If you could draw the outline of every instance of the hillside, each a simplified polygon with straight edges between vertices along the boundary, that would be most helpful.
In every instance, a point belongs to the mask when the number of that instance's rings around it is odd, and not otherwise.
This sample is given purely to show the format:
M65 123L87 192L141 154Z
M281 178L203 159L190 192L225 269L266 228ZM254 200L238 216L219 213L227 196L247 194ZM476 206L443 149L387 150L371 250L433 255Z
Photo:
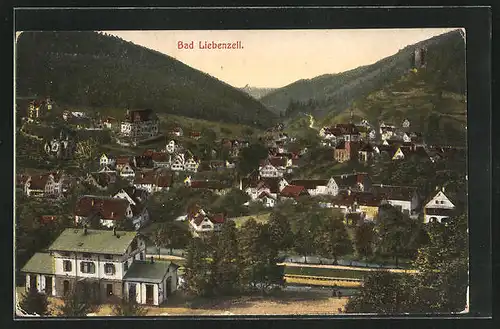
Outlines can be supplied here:
M259 99L276 90L276 88L263 88L253 87L247 84L245 87L240 88L240 89L251 96L256 99Z
M406 75L413 66L413 52L418 47L426 47L428 51L428 63L426 72L418 74L431 89L448 91L463 94L465 90L465 52L464 43L459 31L457 30L403 48L396 54L381 60L371 65L364 66L338 74L328 74L307 80L301 80L276 90L262 98L261 102L277 113L282 113L291 105L292 111L288 111L287 116L294 116L303 112L311 113L317 117L331 116L342 112L353 104L355 100L363 99L373 92L384 88Z
M398 125L406 118L411 122L410 130L422 132L428 144L434 143L464 146L466 138L467 110L465 90L466 83L465 76L465 45L461 37L454 34L450 34L438 43L428 46L427 65L423 68L409 71L398 78L373 91L366 96L354 101L351 106L340 112L332 112L322 119L318 124L322 126L348 120L352 113L355 120L366 119L376 126L381 121L389 122Z
M204 73L194 69L168 56L109 35L95 32L24 32L19 36L16 51L16 75L17 96L49 96L59 103L95 108L105 107L130 108L151 108L160 113L166 113L198 118L245 124L260 127L268 127L276 117L260 103L245 93Z

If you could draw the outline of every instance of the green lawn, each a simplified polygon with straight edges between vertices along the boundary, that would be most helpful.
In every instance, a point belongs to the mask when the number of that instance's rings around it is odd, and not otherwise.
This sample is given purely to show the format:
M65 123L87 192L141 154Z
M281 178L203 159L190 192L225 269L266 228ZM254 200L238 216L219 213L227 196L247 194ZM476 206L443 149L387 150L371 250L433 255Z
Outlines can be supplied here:
M253 215L238 217L232 219L235 223L237 228L240 228L245 222L251 218L253 218L259 223L265 223L268 221L271 214L270 212L266 212L268 213L264 213Z

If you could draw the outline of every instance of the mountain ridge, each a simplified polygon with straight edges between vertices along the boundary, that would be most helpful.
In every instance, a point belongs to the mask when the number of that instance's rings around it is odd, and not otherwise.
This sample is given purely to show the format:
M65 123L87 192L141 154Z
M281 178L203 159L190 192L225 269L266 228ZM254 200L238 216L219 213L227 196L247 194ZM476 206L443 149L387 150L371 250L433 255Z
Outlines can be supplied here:
M275 112L289 116L286 110L292 102L309 103L310 112L316 116L322 117L333 112L339 113L345 110L356 100L365 97L370 93L399 78L408 72L412 67L412 57L414 50L421 47L426 48L440 47L439 45L459 38L463 42L460 30L454 30L402 48L395 54L382 59L372 64L361 66L344 72L333 74L325 74L309 79L301 79L274 91L260 99L262 103ZM465 61L460 65L465 66Z
M170 56L132 43L111 35L98 32L23 32L18 37L16 47L16 87L18 95L46 95L65 104L81 105L95 108L104 107L132 108L151 108L160 113L168 113L196 118L226 121L233 123L242 123L260 127L267 127L276 119L276 115L272 113L263 105L239 89L209 75L193 68Z

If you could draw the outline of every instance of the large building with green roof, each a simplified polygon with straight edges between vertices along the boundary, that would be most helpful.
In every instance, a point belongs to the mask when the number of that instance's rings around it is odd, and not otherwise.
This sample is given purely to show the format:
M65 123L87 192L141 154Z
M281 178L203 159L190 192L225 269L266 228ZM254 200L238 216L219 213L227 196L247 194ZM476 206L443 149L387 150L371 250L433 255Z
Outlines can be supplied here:
M71 228L63 231L55 241L48 247L47 252L36 253L22 268L22 272L26 274L26 290L35 289L51 296L62 297L79 287L86 288L91 297L104 302L117 298L135 299L139 304L161 305L177 288L178 283L177 274L177 266L170 262L146 259L146 245L143 237L136 232L109 230L96 230Z

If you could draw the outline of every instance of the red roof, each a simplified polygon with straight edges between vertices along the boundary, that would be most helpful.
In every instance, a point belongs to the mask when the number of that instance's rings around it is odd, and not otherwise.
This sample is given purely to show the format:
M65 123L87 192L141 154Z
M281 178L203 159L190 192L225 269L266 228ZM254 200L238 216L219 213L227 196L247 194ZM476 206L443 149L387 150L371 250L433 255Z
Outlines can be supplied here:
M209 220L213 222L214 224L217 223L221 224L224 223L225 219L224 214L221 213L213 215L209 216L208 215Z
M303 186L291 185L287 185L280 193L282 196L287 197L297 197L301 195L308 194L307 190Z
M125 218L126 212L129 205L128 201L123 199L95 196L82 196L78 201L75 208L75 215L82 217L88 217L94 214L99 214L102 219L115 220L120 220Z
M40 217L40 221L45 224L52 222L56 220L57 220L57 216L53 215L43 215L41 216Z

